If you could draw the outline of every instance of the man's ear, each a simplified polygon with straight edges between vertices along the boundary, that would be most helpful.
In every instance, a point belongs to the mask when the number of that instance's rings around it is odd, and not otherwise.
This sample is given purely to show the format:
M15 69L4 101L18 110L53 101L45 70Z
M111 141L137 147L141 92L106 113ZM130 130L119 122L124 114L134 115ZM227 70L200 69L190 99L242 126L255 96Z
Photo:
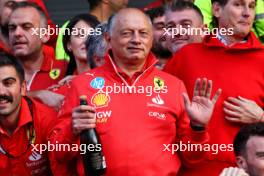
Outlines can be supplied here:
M111 43L110 45L111 38L109 34L109 32L106 32L104 35L104 37L108 45L108 49L112 48L111 47Z
M110 34L109 36L109 32L105 32L107 33L104 33L104 37L107 42L109 43L111 39Z
M207 24L202 24L201 27L200 27L203 32L201 35L203 39L205 36L205 31L208 31L209 30Z
M221 15L222 10L222 6L217 2L215 2L212 4L212 8L213 16L216 16L214 17L219 18Z
M247 173L248 169L248 166L246 160L247 159L242 156L237 156L236 158L236 162L238 166L238 167L244 169Z
M21 95L24 96L26 95L26 81L23 81L21 84Z

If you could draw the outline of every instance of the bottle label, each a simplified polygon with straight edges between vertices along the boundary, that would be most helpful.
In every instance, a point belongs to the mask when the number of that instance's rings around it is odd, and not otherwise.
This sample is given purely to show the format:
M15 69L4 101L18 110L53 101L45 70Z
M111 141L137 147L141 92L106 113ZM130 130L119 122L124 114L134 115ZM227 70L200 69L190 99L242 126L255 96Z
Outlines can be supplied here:
M104 155L102 158L102 161L103 159L102 164L103 168L106 168L106 163Z
M106 168L106 166L105 157L101 155L100 151L98 154L97 152L95 153L96 152L92 153L90 160L91 160L91 165L92 163L93 168L99 169Z

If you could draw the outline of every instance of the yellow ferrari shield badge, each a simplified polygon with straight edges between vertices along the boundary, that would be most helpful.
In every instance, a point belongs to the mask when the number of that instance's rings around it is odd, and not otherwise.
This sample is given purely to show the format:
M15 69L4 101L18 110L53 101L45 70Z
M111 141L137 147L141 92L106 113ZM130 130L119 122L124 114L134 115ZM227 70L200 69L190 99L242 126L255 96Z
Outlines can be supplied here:
M60 69L52 69L49 74L51 78L55 80L56 79L60 76Z
M163 88L165 84L164 80L160 79L162 78L156 77L154 79L154 85L155 89L159 90L163 89Z

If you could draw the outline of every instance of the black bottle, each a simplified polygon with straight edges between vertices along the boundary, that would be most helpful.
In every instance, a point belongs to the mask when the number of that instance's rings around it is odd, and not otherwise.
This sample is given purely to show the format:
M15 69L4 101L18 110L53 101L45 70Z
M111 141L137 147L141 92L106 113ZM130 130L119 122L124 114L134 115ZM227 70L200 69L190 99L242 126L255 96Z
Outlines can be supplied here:
M101 176L105 174L106 170L106 165L105 158L102 152L102 147L101 143L100 138L95 128L90 128L92 129L83 130L80 135L80 142L81 144L85 144L87 147L87 151L86 150L85 154L81 154L82 156L85 171L85 175L88 176ZM83 96L80 96L80 105L87 105L87 98L85 95L81 95ZM92 146L91 145L94 147L90 148L88 146ZM90 149L89 151L88 148Z

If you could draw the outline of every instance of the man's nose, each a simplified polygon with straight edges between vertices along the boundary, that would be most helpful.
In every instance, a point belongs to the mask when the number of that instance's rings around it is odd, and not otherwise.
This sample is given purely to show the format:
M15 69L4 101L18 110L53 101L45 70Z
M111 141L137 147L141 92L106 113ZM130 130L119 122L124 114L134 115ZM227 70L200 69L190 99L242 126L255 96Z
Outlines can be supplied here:
M250 15L250 8L246 6L247 7L244 7L242 14L243 17L248 18Z
M13 34L17 37L22 35L23 33L23 31L21 27L16 27L16 28L13 33L15 33Z
M140 44L141 40L140 38L140 34L137 32L135 32L132 37L131 42L135 43L136 44Z

